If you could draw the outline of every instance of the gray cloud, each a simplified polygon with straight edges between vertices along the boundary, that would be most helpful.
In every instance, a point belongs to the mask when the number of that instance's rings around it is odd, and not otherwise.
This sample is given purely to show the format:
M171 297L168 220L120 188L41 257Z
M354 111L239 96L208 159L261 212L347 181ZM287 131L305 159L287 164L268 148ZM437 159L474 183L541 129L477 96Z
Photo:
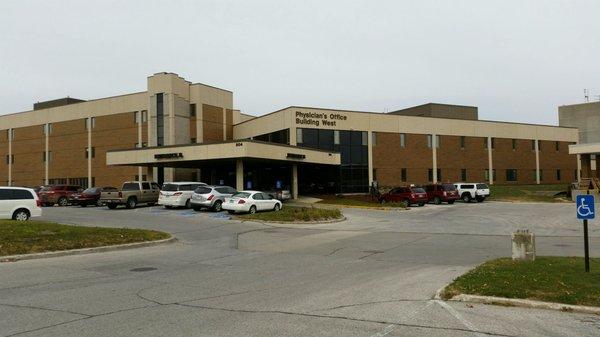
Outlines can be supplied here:
M234 91L235 106L250 114L260 115L291 105L301 105L372 111L394 110L431 101L479 106L481 119L556 124L558 105L583 102L583 88L590 88L592 96L600 94L600 19L600 1L261 1L21 1L0 2L0 88L2 95L0 114L31 109L32 102L66 96L88 99L144 90L146 76L159 71L174 71L189 80L218 86Z

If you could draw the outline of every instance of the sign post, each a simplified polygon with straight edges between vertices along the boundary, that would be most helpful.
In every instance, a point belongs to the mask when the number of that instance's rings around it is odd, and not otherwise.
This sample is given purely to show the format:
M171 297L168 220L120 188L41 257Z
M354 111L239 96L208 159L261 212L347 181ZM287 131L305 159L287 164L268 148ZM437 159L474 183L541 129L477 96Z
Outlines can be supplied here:
M584 238L584 251L585 261L585 271L588 272L590 271L589 264L589 250L588 227L588 220L595 219L595 212L594 195L578 195L576 198L576 210L578 219L583 220Z

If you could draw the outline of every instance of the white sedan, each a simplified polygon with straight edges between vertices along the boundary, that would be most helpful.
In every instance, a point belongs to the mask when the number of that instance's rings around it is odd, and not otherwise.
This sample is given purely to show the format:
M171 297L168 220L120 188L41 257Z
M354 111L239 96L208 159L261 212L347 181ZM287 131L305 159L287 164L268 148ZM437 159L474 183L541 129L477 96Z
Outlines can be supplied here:
M256 213L258 211L265 211L269 210L278 211L282 208L282 202L278 200L272 195L258 191L240 191L232 196L225 198L225 202L222 204L222 208L232 214L238 212L248 212L252 214Z

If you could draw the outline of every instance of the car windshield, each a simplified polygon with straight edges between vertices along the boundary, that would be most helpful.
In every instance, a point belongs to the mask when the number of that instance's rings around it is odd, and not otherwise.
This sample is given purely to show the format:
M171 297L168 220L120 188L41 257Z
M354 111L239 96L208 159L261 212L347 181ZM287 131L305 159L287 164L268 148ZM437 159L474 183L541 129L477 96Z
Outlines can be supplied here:
M412 187L411 192L416 193L425 193L425 190L422 188L413 188Z
M442 189L445 191L455 191L456 189L454 185L452 184L442 184Z
M487 184L484 184L483 183L475 185L477 186L477 189L488 189L488 188Z
M194 191L194 193L199 194L207 194L211 192L212 190L211 188L202 186L197 188Z
M250 195L250 193L244 192L239 192L235 194L231 197L238 198L248 198Z
M91 194L96 193L98 192L98 188L89 188L85 190L81 193Z
M162 191L178 191L179 189L179 185L174 184L170 184L164 183L162 187Z

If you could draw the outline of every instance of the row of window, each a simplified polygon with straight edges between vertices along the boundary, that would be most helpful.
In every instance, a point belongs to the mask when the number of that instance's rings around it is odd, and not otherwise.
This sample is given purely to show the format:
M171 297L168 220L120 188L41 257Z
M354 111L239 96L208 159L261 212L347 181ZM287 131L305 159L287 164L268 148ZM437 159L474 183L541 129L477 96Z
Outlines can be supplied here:
M43 153L42 151L42 162L51 161L52 157L52 151L48 151L46 154L45 150ZM88 159L90 155L90 151L91 153L91 158L95 158L95 147L91 147L91 149L86 147L85 152L85 158ZM9 155L6 155L6 164L14 164L15 162L15 158L14 154Z
M506 181L510 182L513 181L518 181L518 172L524 171L526 170L509 169L505 170L506 177ZM470 179L468 174L467 169L461 169L460 174L459 181L467 181ZM407 168L401 168L400 181L402 182L408 182ZM562 181L563 177L562 170L560 169L555 169L555 175L556 181ZM432 182L434 179L433 173L433 169L428 169L428 181ZM443 181L442 170L437 168L437 181ZM485 181L490 181L489 171L487 168L484 172ZM535 181L537 180L537 170L532 170L532 180ZM539 172L540 181L544 181L544 170L540 169ZM492 176L492 181L497 181L496 175L496 171L494 168L492 171L493 178ZM377 169L373 169L373 179L377 182ZM576 180L577 178L577 170L574 170L573 175L573 179Z
M441 143L441 139L440 135L435 135L435 142L432 134L427 134L427 144L428 148L433 148L431 147L439 148ZM489 145L493 150L495 147L495 138L491 137L488 141L488 138L483 138L483 145L484 149L488 149ZM400 147L406 147L406 142L407 134L403 133L400 133ZM459 145L460 149L465 149L466 143L466 136L460 136L460 140ZM377 144L377 132L372 132L372 144L375 145ZM512 139L512 150L517 150L517 139ZM531 140L531 149L535 151L536 149L536 140ZM560 151L560 142L555 140L555 151ZM539 148L538 151L542 151Z

